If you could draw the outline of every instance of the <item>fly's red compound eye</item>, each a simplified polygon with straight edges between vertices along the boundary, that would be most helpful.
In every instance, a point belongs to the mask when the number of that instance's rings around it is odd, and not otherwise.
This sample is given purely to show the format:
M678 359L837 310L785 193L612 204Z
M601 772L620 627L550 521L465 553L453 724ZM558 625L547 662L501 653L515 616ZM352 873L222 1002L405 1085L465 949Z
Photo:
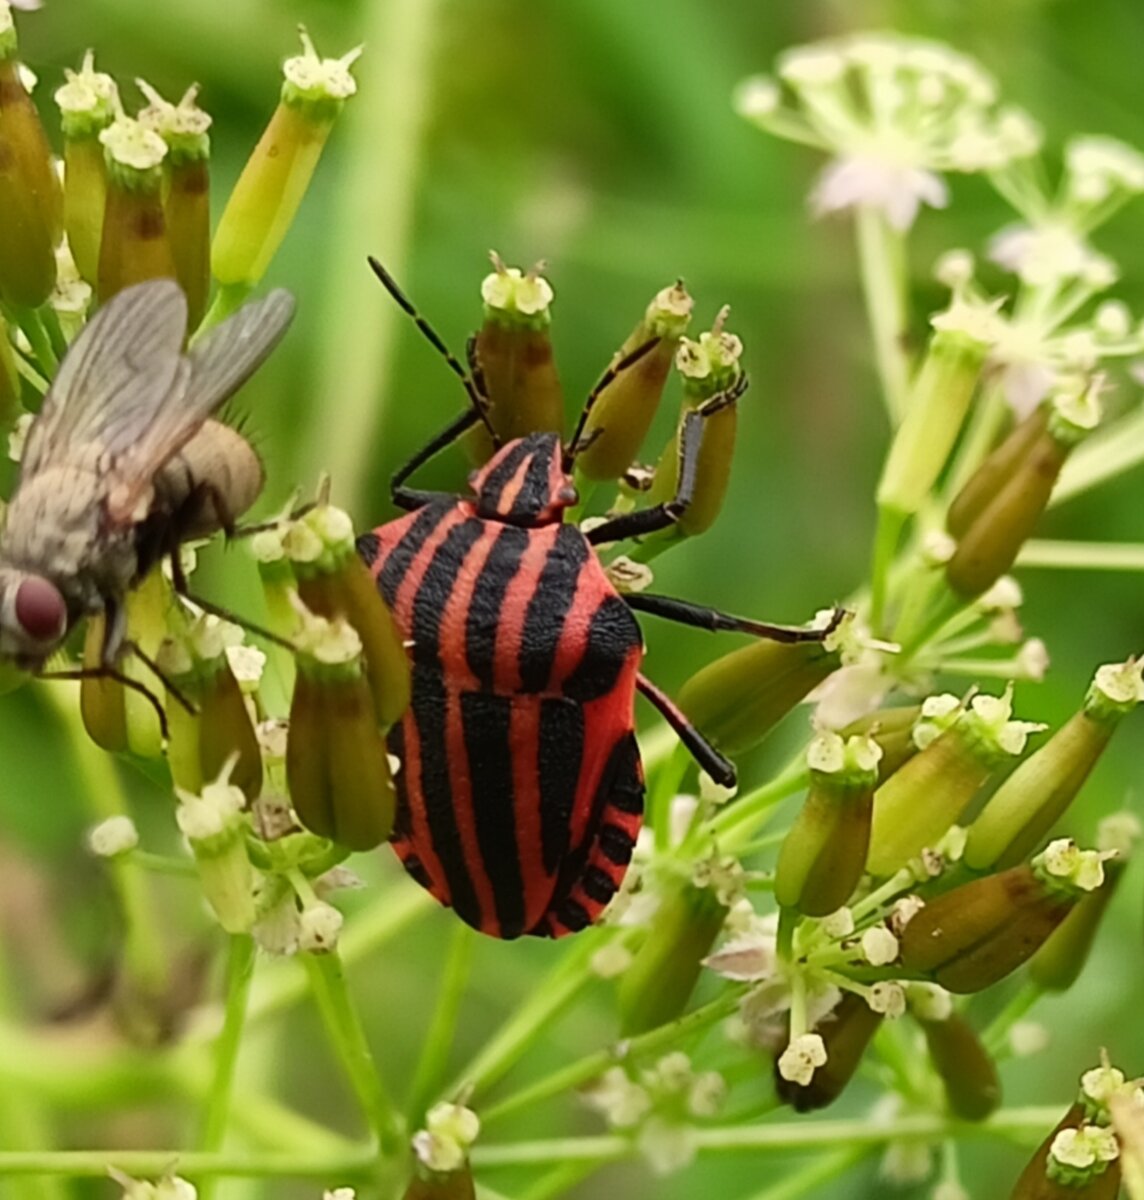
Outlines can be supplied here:
M35 576L24 579L18 586L15 599L15 615L23 631L34 640L44 642L57 638L62 634L66 625L67 614L65 602L57 588L47 580Z

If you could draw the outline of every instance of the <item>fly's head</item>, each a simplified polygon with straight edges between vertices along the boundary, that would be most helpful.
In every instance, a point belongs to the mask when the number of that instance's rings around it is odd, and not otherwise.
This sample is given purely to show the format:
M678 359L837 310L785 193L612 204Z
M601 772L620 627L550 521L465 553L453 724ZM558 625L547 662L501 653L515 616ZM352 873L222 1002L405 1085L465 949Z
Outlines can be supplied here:
M482 467L471 475L470 483L475 493L478 514L483 517L525 527L537 527L561 521L564 509L577 502L578 496L572 480L564 468L561 442L557 433L533 433L505 445Z
M67 604L59 589L48 578L0 565L0 657L23 669L36 670L58 648L68 629L69 619Z

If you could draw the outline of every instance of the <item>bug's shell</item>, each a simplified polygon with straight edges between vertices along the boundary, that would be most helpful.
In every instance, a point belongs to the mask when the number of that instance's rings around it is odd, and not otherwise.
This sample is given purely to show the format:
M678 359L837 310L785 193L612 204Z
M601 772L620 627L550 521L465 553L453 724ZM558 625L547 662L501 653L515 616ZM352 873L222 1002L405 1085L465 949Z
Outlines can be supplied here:
M410 875L473 927L502 939L527 934L556 937L582 929L596 918L623 880L642 820L644 785L633 725L633 700L643 645L639 627L578 528L557 521L530 528L480 516L474 501L442 499L367 534L358 544L408 643L413 666L411 707L390 735L390 749L401 758L394 846Z

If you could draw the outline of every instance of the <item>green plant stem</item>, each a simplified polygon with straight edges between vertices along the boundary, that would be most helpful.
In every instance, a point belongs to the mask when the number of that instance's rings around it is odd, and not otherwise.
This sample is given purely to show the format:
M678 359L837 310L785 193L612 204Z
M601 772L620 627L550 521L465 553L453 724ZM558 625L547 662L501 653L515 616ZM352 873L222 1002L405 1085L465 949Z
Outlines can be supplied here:
M531 1085L482 1110L482 1121L484 1125L596 1078L609 1067L625 1059L652 1055L685 1039L693 1034L709 1027L734 1011L742 997L742 989L732 989L720 997L674 1021L627 1040L620 1045L602 1049L560 1069Z
M906 515L897 509L880 505L878 513L871 567L871 575L869 621L874 634L884 633L883 628L888 582Z
M646 819L654 832L656 851L665 852L671 847L671 802L678 792L691 762L690 754L680 742L674 748L655 775L649 792L646 813Z
M47 379L54 377L58 364L58 359L42 318L37 310L25 308L13 309L16 322L27 338L40 371Z
M224 1142L231 1105L236 1066L239 1053L255 959L255 943L250 935L234 935L230 939L227 967L225 1017L215 1048L213 1080L204 1106L198 1149L207 1152L220 1150ZM200 1191L199 1200L211 1200L212 1187Z
M143 870L157 874L197 878L198 869L194 860L188 857L179 857L135 849L131 852L125 861Z
M453 930L438 995L437 1007L424 1039L420 1058L414 1076L406 1111L409 1128L419 1128L429 1102L438 1090L452 1049L458 1019L470 975L476 936L469 926L458 920Z
M716 841L722 852L736 854L745 845L750 843L759 831L759 824L768 816L771 809L784 799L806 787L809 781L809 770L806 765L805 750L801 751L771 780L727 805L714 815L707 824L707 831Z
M302 955L315 999L328 1034L383 1155L394 1155L404 1142L400 1118L386 1094L368 1045L360 1018L348 990L341 961L336 950Z
M361 39L370 49L372 68L361 74L359 95L343 114L345 175L331 187L330 229L345 231L344 251L330 254L334 268L326 273L327 295L315 310L325 314L316 343L321 349L315 378L335 384L339 397L339 419L333 422L321 405L313 406L313 425L299 444L315 448L303 465L307 472L320 466L336 482L343 506L356 511L373 476L378 433L383 432L395 395L391 384L396 334L408 320L364 266L360 247L368 245L400 280L407 270L423 143L423 131L430 102L438 0L394 0L364 6ZM443 365L440 380L448 379Z
M1144 409L1140 408L1093 434L1078 446L1064 465L1050 501L1050 506L1055 506L1096 487L1144 461Z
M823 1155L806 1167L789 1175L779 1182L765 1187L760 1191L752 1194L749 1200L797 1200L814 1189L837 1178L873 1153L871 1147L848 1147L831 1154Z
M532 993L476 1056L445 1089L446 1095L459 1093L464 1087L471 1087L475 1096L481 1095L504 1076L538 1038L545 1035L554 1019L592 978L589 967L590 959L598 948L598 940L586 932L577 939L576 943L547 977L538 983Z
M859 206L855 214L857 247L864 298L874 346L876 365L886 408L894 428L899 424L906 407L910 366L903 346L907 326L903 237L889 226L882 214L872 206Z
M81 1150L34 1152L0 1152L0 1178L42 1175L105 1178L110 1165L131 1176L161 1176L176 1165L179 1174L190 1179L219 1176L242 1178L294 1177L303 1179L359 1181L370 1178L376 1164L376 1151L357 1149L338 1154L256 1154L246 1151L219 1153L189 1152L168 1148L159 1150Z
M1144 543L1128 543L1039 539L1031 539L1021 548L1016 564L1023 568L1051 568L1126 571L1144 571Z
M1044 995L1043 989L1031 981L1026 981L1023 987L1014 995L994 1018L982 1034L982 1042L989 1053L996 1058L1005 1057L1009 1052L1007 1043L1010 1031Z
M563 1163L543 1175L533 1184L518 1194L518 1200L550 1200L554 1197L561 1196L606 1165L623 1157L632 1151L629 1146L624 1153L613 1154L598 1159Z

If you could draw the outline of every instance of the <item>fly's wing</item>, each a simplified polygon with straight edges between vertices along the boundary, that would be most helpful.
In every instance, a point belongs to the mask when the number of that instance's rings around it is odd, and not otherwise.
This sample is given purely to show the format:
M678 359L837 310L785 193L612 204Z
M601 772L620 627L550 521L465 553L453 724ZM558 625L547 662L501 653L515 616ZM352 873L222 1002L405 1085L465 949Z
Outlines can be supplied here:
M135 469L130 485L109 496L109 513L113 521L131 522L149 501L151 483L156 472L201 428L206 419L247 380L281 340L293 317L294 301L291 294L279 288L261 300L247 304L235 314L201 337L182 361L186 376L168 408L147 432L134 453Z
M92 447L97 447L110 466L137 446L143 433L154 425L189 373L182 364L181 348L186 326L186 301L180 288L171 280L154 280L121 291L90 320L69 349L29 431L21 463L21 482L52 467L91 461Z

